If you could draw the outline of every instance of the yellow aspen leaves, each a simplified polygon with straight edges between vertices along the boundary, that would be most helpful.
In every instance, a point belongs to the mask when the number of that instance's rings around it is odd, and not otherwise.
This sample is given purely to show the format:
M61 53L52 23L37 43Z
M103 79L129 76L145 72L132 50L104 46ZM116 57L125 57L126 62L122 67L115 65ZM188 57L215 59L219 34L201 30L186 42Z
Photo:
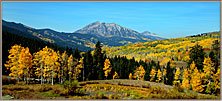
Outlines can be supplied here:
M23 68L25 68L24 65L25 64L21 62L21 58L22 59L20 54L23 49L24 54L23 52L22 56L26 54L25 53L24 47L23 47L19 45L14 45L14 47L13 45L9 51L9 57L8 55L9 61L6 62L6 64L4 64L6 68L10 70L12 72L8 75L10 76L17 79L19 83L19 79L23 76Z
M205 85L202 85L202 77L203 77L200 72L199 72L197 68L195 68L193 73L191 77L191 81L192 89L197 92L202 92L204 89Z
M117 72L115 72L115 74L113 76L113 80L119 77Z
M189 75L193 75L192 74L195 68L197 68L195 65L194 60L191 64L189 69L188 70Z
M216 74L214 74L213 80L215 84L215 90L219 89L220 91L220 84L221 80L220 75L220 69L219 67Z
M110 59L106 59L104 63L104 68L103 69L107 80L107 77L109 73L110 73L112 68L111 69L111 64L109 60Z
M23 75L26 79L27 84L28 82L28 78L29 78L31 74L30 71L32 67L33 63L32 65L32 56L29 51L29 48L23 48L20 53L19 56L18 63L19 61L19 67L21 70L19 73L19 75Z
M76 70L74 70L74 66L75 65L77 64L76 59L73 58L72 53L68 59L68 68L69 80L73 79L72 78L76 79L77 78L75 74L74 75L74 71L76 72ZM75 76L72 76L73 75Z
M212 62L210 57L206 58L205 58L203 63L204 65L204 69L203 67L204 72L208 79L212 78L213 75L215 70L213 66L214 64Z
M152 69L150 73L150 81L154 81L155 80L156 70L154 69Z
M132 77L132 73L129 74L129 78L131 81Z
M79 77L80 72L81 74L81 70L79 69L83 68L83 61L84 57L83 57L78 61L78 65L75 67L74 68L74 72L73 73L74 77L73 75L74 79L78 79Z
M164 69L163 72L163 76L166 76L166 69Z
M179 86L180 84L180 79L179 81L181 73L180 69L179 67L176 71L173 84L176 86Z
M162 76L162 71L161 73L160 69L158 69L157 76L157 80L156 81L158 84L161 80Z
M160 63L161 66L165 66L170 60L171 62L171 59L167 57L164 57L162 61Z
M182 87L186 89L189 89L190 87L190 83L188 71L187 69L184 69L183 76Z
M144 79L145 71L142 65L141 65L138 67L137 68L134 73L134 78L136 78L138 80L143 80Z

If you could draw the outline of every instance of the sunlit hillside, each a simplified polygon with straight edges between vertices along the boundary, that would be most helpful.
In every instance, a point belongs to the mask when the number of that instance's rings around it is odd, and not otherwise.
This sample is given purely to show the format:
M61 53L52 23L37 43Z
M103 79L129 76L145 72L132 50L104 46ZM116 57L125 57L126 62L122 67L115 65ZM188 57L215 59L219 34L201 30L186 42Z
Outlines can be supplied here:
M131 59L133 56L138 62L139 60L148 61L153 60L160 61L160 65L164 65L169 61L179 61L188 62L189 60L189 50L196 44L198 44L203 47L205 52L208 53L205 55L209 55L209 52L206 51L213 49L212 48L213 41L218 40L220 40L220 36L219 32L214 32L214 34L207 34L196 36L183 37L170 39L153 41L135 44L116 47L103 48L103 50L105 50L107 56L112 57L116 55L125 56L129 59Z

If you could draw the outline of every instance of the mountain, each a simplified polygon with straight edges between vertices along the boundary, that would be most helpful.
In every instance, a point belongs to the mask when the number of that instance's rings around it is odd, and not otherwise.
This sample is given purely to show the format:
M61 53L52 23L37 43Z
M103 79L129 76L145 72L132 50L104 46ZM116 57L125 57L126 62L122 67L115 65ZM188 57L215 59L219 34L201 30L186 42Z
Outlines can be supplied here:
M102 23L98 21L95 22L90 24L81 29L76 31L75 33L88 34L93 34L100 37L121 37L126 38L137 39L141 39L138 32L128 28L123 27L114 23Z
M71 47L76 48L78 47L80 50L85 51L95 48L95 45L97 41L101 42L102 46L122 46L124 45L136 43L149 41L156 40L159 38L155 36L150 37L152 36L143 35L140 33L131 29L123 27L114 23L102 23L98 21L90 24L79 30L73 33L68 33L60 32L49 29L38 29L30 27L20 23L10 22L8 22L4 20L2 20L2 30L8 32L24 36L29 38L33 38L45 41L46 42L54 43L62 47L66 47L67 46Z
M149 39L156 40L162 40L167 38L160 37L159 35L158 35L154 33L152 33L148 31L145 31L141 33L140 32L141 36L142 36Z

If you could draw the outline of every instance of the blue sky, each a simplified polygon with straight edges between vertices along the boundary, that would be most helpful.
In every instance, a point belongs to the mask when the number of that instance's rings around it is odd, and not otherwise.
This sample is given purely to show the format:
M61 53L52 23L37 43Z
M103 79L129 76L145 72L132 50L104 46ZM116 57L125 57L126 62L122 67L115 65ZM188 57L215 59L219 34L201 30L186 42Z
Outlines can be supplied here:
M155 33L163 37L168 38L184 37L185 36L207 32L216 31L220 30L220 2L2 2L2 18L7 21L18 22L34 28L42 29L43 28L49 28L61 32L73 32L85 26L90 23L97 21L109 23L115 23L124 27L130 28L139 32L148 31Z

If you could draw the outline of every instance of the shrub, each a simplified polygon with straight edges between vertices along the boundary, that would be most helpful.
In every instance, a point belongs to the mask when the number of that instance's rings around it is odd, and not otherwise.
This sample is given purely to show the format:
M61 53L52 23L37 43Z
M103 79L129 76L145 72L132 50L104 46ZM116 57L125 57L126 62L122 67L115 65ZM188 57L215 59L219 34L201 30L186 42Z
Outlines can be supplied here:
M52 87L44 85L37 87L33 90L39 92L43 92L47 91L52 90Z
M184 88L183 88L180 86L175 86L172 88L179 92L184 92Z
M70 81L65 81L63 85L63 86L68 92L68 94L72 94L75 93L76 88L79 87L79 84L77 80L76 80L69 82Z
M59 89L55 88L53 89L52 89L51 93L54 94L60 94L61 91Z

